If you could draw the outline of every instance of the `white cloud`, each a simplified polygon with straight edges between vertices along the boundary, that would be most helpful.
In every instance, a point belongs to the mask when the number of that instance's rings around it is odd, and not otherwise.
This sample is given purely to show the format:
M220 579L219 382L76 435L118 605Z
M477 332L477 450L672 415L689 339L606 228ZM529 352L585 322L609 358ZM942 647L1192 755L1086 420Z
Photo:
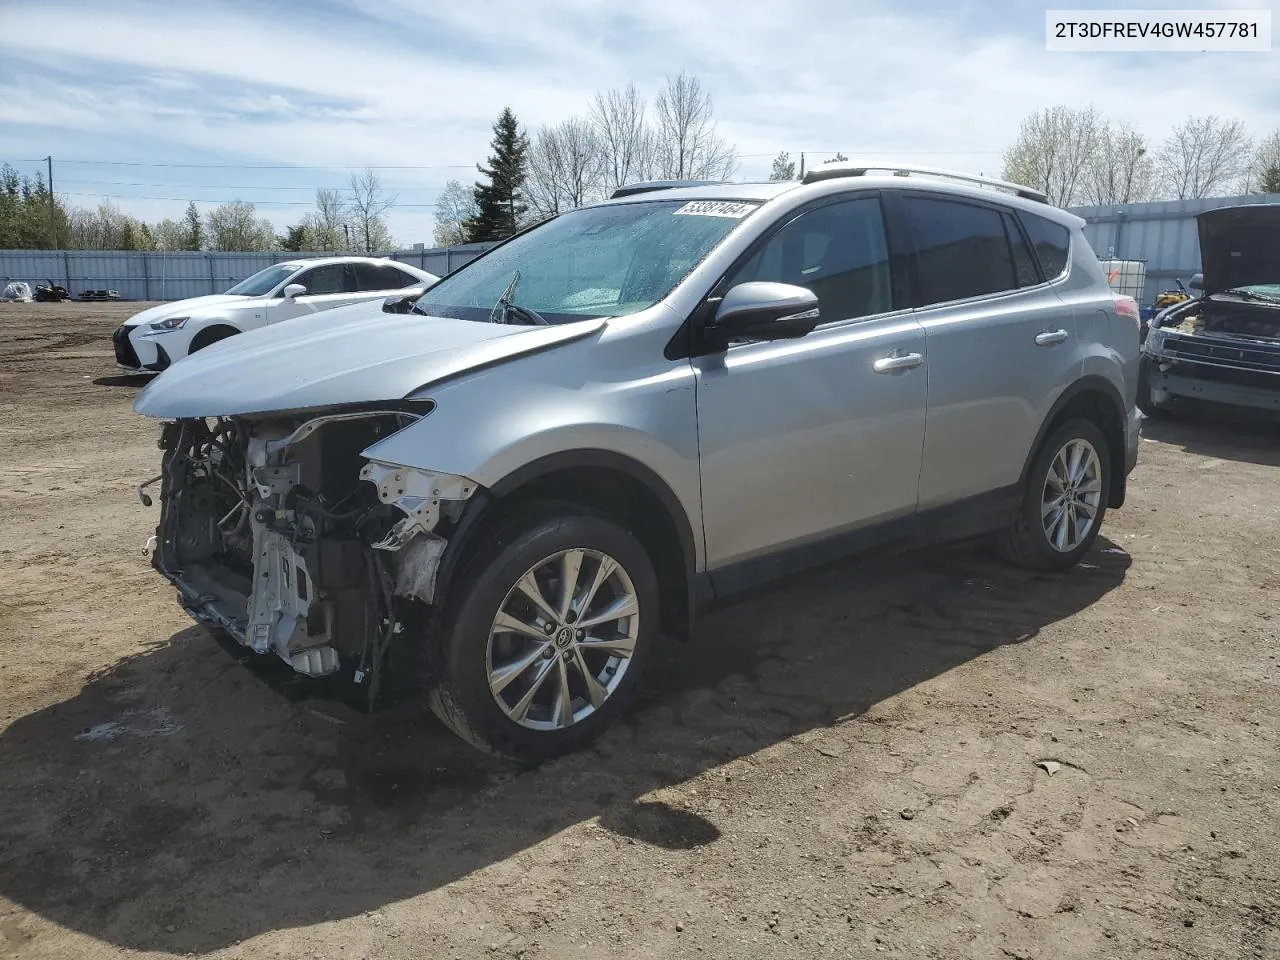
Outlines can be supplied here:
M78 5L10 0L4 14L7 34L24 38L0 82L0 123L40 127L52 150L70 155L353 166L432 165L436 169L386 173L421 203L449 177L474 180L473 163L486 157L491 119L508 103L530 128L584 109L594 91L632 81L651 94L665 74L684 69L699 74L713 93L723 131L745 155L741 174L763 176L777 150L841 150L848 155L906 153L922 161L994 173L1022 115L1050 103L1095 104L1104 114L1131 122L1156 140L1188 114L1213 113L1243 119L1258 136L1280 124L1276 100L1280 70L1269 55L1046 54L1042 10L1018 4L979 17L969 8L925 10L884 0L855 6L824 0L753 5L736 0L650 0L633 15L604 0L565 0L422 3L411 0L354 0L348 24L322 16L291 17L287 5L205 10L194 4L142 8L125 2ZM396 234L405 241L430 238L431 212L402 209L395 218ZM259 179L225 170L220 176L244 176L246 196ZM269 212L280 224L295 218L286 208ZM149 170L138 180L157 181L172 174ZM13 69L17 57L31 64L24 75Z

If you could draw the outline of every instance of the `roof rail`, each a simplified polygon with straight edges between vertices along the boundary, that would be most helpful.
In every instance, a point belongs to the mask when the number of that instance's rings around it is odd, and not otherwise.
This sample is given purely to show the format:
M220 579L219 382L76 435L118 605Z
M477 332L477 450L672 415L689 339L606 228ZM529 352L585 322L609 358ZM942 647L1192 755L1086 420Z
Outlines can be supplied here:
M877 163L848 163L828 164L811 170L803 177L803 183L808 184L835 178L862 176L875 171L888 172L895 176L906 177L917 174L960 181L994 188L1010 192L1022 198L1048 204L1048 198L1044 193L1022 185L995 178L932 167L888 162Z
M714 185L718 185L725 181L705 180L658 180L652 181L638 182L618 187L611 195L609 199L613 199L642 193L670 189Z

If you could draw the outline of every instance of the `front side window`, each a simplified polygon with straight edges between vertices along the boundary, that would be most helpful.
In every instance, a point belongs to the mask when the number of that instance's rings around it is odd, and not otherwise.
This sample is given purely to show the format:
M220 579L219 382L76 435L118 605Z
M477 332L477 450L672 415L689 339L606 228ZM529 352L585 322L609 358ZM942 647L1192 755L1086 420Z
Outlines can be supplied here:
M1020 215L1023 225L1033 245L1046 278L1052 280L1061 276L1067 268L1069 252L1070 231L1066 227L1042 217L1022 211Z
M279 284L298 270L298 266L294 264L278 264L264 269L241 281L226 291L226 294L246 296L263 296L267 294Z
M1014 263L1000 212L995 209L961 201L928 197L903 196L901 205L914 241L916 273L916 306L923 306L992 294L1017 288Z
M300 275L294 282L300 283L307 288L306 296L314 295L335 294L348 292L347 280L348 266L342 263L336 263L316 267Z
M573 210L519 236L441 280L415 302L418 312L485 322L508 288L510 302L538 314L549 323L564 323L586 318L626 316L647 309L666 297L725 237L760 205L755 201L639 201Z
M835 202L804 213L778 231L736 271L729 286L754 280L787 283L808 288L818 299L823 323L859 318L889 311L893 307L889 257L880 203L874 196Z

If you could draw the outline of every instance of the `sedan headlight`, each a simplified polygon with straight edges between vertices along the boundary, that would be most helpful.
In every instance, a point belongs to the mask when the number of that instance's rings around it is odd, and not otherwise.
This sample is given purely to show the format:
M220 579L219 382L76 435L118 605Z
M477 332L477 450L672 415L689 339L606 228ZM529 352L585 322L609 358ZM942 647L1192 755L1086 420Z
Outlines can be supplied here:
M149 326L151 331L158 332L166 332L176 330L183 327L190 317L172 317L156 322L151 323Z

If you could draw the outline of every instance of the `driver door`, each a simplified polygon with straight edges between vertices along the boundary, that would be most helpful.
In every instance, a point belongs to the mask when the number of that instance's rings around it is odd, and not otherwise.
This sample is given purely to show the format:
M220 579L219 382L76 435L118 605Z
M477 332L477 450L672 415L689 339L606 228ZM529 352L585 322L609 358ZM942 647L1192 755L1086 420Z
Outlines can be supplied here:
M813 332L801 339L734 343L724 352L695 358L704 527L707 560L717 591L731 592L774 561L730 571L724 568L913 513L916 509L926 413L926 349L923 329L896 299L879 197L863 194L804 211L774 233L735 273L729 285L755 280L784 282L809 288L819 299L822 322Z
M291 300L284 298L282 293L278 293L267 309L267 322L271 323L340 306L359 298L355 296L355 280L350 263L333 263L316 266L294 278L289 282L305 285L307 292Z

